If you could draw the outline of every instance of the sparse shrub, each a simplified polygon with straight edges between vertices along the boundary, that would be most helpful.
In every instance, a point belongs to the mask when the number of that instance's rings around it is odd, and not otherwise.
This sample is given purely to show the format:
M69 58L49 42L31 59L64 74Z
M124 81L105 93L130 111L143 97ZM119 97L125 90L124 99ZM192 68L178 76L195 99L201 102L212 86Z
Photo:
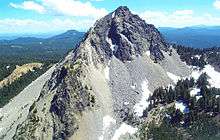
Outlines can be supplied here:
M29 111L30 112L35 108L36 104L36 102L35 102L30 106Z
M95 99L94 95L91 95L91 103L95 104Z

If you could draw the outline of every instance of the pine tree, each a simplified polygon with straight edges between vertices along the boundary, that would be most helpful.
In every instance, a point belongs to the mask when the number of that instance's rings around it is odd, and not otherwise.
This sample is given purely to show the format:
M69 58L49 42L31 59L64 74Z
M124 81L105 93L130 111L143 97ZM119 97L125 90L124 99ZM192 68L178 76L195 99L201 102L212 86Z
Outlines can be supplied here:
M175 97L175 92L172 87L172 86L169 87L168 96L168 101L166 102L170 103L174 101Z
M195 85L195 81L193 77L191 77L189 81L189 86L192 87Z
M202 73L204 74L201 74L197 81L197 83L196 83L199 88L203 87L207 87L209 84L208 79L208 75L206 73Z

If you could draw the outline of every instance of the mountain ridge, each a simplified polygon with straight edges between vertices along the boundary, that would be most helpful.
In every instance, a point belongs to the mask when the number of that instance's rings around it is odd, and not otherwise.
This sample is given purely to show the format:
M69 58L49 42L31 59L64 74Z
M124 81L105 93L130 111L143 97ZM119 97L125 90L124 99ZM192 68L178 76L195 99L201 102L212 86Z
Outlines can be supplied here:
M219 43L218 39L220 36L219 31L220 33L220 26L208 26L206 27L193 27L177 28L163 27L159 28L159 29L164 36L170 43L174 43L194 48L204 48L219 47L220 41Z
M0 52L0 56L3 61L7 61L9 59L16 59L18 58L23 60L24 61L29 60L38 61L42 62L46 60L54 61L55 63L57 62L64 57L67 53L71 49L83 39L84 33L80 32L76 32L73 30L71 30L63 34L61 34L57 36L51 37L47 39L33 38L32 37L20 38L13 40L4 40L0 41L0 47L1 51Z
M84 32L80 32L75 30L67 30L66 32L56 35L55 35L51 37L44 38L36 37L19 37L14 39L8 40L5 39L1 40L0 41L1 44L0 45L3 44L9 44L7 43L14 44L21 44L30 43L28 44L35 43L40 43L40 42L44 43L46 41L57 40L59 41L61 39L66 38L66 39L76 36L82 37L84 34Z

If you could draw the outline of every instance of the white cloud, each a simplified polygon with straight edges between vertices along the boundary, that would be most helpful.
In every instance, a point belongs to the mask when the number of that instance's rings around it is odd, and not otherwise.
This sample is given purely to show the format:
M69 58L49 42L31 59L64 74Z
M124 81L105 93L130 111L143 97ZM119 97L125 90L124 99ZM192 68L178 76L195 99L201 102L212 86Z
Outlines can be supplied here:
M107 14L107 10L103 8L97 8L92 5L91 1L103 1L101 0L89 0L85 1L75 0L37 0L27 1L27 0L22 3L18 4L10 3L10 6L20 9L29 10L33 10L39 13L44 14L53 18L55 17L57 19L47 21L43 21L27 19L28 20L12 19L4 19L0 20L0 28L1 32L7 30L16 32L20 31L21 32L26 31L33 32L31 31L48 32L54 30L74 29L81 30L86 30L91 27L95 20ZM179 10L171 12L159 11L145 11L142 13L136 13L138 14L149 23L156 25L158 27L163 27L167 26L172 27L181 27L197 25L219 25L220 21L220 17L217 17L210 14L204 14L196 15L193 10L187 9L182 9L184 10ZM220 0L216 0L214 5L220 9ZM58 15L60 16L53 16Z
M89 0L92 1L97 1L95 2L105 1L103 0Z
M44 7L41 5L33 1L25 1L21 4L10 3L10 6L14 8L27 10L31 10L35 11L39 13L44 13L46 11Z
M34 33L43 32L64 31L62 30L74 29L84 31L91 27L97 19L107 14L107 11L103 8L97 8L93 6L91 2L87 1L88 2L83 2L79 0L34 0L30 1L26 0L25 1L19 4L15 3L10 3L9 5L14 8L26 10L32 10L42 14L44 14L52 18L52 20L44 20L22 19L12 19L12 18L0 20L0 27L1 33L7 32L14 33L29 33L33 32ZM101 1L99 0L94 0L97 1Z
M88 29L95 21L92 19L80 19L82 20L74 19L61 19L55 18L57 19L54 19L46 21L29 19L24 19L26 20L20 19L1 19L0 22L0 26L1 34L8 33L29 33L33 34L38 33L46 33L50 32L63 31L71 29L75 29L77 30L84 31Z
M69 16L86 16L99 17L103 16L108 13L107 12L104 8L99 9L95 8L90 2L81 3L83 2L76 0L61 0L63 1L57 0L41 0L43 1L43 5L49 9L54 10L52 11L59 13L57 14L61 14Z
M220 9L220 0L216 0L213 4L213 5L216 9Z
M173 13L176 15L192 15L194 13L193 10L178 10Z
M209 14L205 14L199 15L198 16L194 14L194 11L190 10L179 10L171 13L159 11L146 11L142 13L138 14L148 23L149 23L153 24L158 27L166 27L164 26L171 27L182 27L198 25L204 24L205 25L219 25L220 21L220 17L216 17Z
M87 1L88 2L82 2L78 0L38 0L34 0L38 2L39 3L37 3L33 1L25 1L21 4L16 4L12 3L10 4L12 7L27 10L34 10L40 13L43 13L45 10L48 13L55 15L70 16L89 17L98 18L103 16L108 13L107 12L104 8L97 8L92 5L91 2Z

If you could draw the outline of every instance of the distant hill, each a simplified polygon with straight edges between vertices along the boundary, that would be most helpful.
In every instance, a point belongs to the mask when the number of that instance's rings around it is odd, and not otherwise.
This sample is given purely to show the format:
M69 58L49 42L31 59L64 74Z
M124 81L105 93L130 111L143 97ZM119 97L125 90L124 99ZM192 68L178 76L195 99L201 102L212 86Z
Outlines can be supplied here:
M45 49L66 49L73 48L75 44L77 44L82 37L83 37L84 33L85 32L79 32L75 30L70 30L66 32L52 37L46 38L27 37L21 37L11 40L0 40L0 46L21 46L26 49L28 48L31 49L31 48L35 49L34 47Z
M159 28L160 31L169 42L187 46L195 48L205 48L216 47L220 47L220 26L194 26L192 27L179 28L175 28L163 27Z
M52 46L56 48L62 48L66 49L64 48L70 49L74 48L77 43L81 40L84 35L84 32L79 32L75 30L70 30L66 32L65 33L54 36L44 40L43 43L44 43L48 46Z
M64 56L64 54L68 52L70 49L74 48L76 44L80 42L84 35L84 32L79 32L75 30L70 30L66 32L58 35L47 38L26 37L21 37L14 39L10 40L10 37L8 40L4 39L5 40L0 40L0 47L1 51L0 52L0 56L21 56L34 57L32 56L40 57L44 56L45 57L50 57L50 55L55 55Z

